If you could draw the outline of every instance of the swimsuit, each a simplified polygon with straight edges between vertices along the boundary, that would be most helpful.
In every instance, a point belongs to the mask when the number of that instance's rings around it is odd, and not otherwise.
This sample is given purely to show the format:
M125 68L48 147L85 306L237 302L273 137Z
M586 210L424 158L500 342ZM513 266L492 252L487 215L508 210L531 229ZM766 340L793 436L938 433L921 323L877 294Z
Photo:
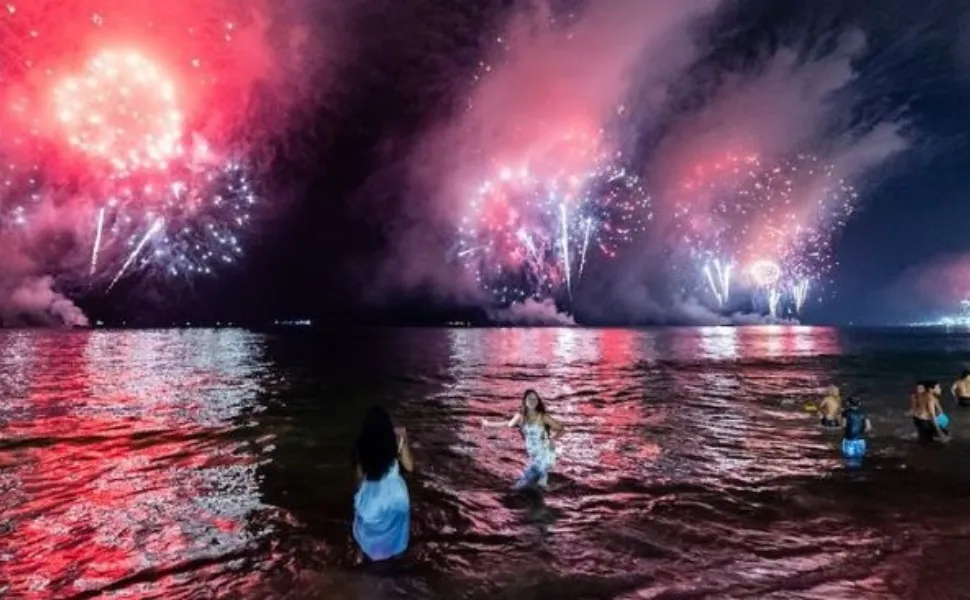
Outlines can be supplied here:
M958 405L965 408L970 406L970 397L958 396L957 399Z
M919 440L923 442L929 442L937 439L937 432L933 420L916 417L913 417L913 422L917 432ZM947 430L941 427L940 429L943 434L947 436Z
M827 428L835 428L840 427L840 423L838 419L833 417L833 418L822 416L820 422L821 426Z
M554 466L556 459L555 453L550 444L548 433L544 424L540 422L526 423L522 426L521 430L525 440L529 462L524 472L516 483L516 487L519 488L537 484L543 487L547 485L549 471Z
M353 535L362 550L371 560L378 561L394 557L404 552L409 544L410 520L409 496L407 486L399 471L398 464L395 460L388 471L380 480L374 481L366 479L362 481L354 499L355 513L353 527Z

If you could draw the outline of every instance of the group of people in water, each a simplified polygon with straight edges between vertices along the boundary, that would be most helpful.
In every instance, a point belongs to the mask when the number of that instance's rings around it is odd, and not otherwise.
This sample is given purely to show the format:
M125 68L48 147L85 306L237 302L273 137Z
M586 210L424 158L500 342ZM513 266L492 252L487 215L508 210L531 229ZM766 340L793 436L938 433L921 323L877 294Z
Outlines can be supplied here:
M353 452L353 458L359 485L354 500L353 536L364 555L371 561L383 561L400 555L407 549L410 533L410 505L408 489L400 470L410 472L413 468L413 459L404 428L395 428L388 412L379 406L373 406L366 415ZM531 389L524 393L520 409L508 421L494 422L482 419L482 429L495 428L518 429L524 440L528 459L526 468L514 485L518 489L529 487L547 488L548 475L556 461L555 441L564 431L563 425L549 414L539 394Z
M866 437L872 432L872 424L857 397L849 397L843 402L838 386L830 386L825 396L815 409L820 419L822 428L841 429L843 433L841 448L844 457L851 461L859 461L865 456L867 449ZM950 420L943 408L941 400L942 388L938 382L931 380L924 380L917 383L915 391L911 394L907 415L911 416L918 440L922 442L947 442L950 436L949 429ZM970 370L964 370L959 378L952 384L950 391L958 407L970 407Z
M395 427L387 411L375 405L367 414L353 451L353 459L358 481L354 502L353 536L364 555L371 561L381 561L401 555L407 548L410 534L410 497L401 471L411 472L414 463L405 429ZM542 399L536 391L530 389L524 393L519 410L507 421L482 420L483 429L498 428L517 429L524 440L528 464L514 486L518 489L528 487L547 488L549 471L556 463L556 441L564 431L563 425L549 414ZM838 386L831 386L815 409L823 427L843 431L841 450L847 461L859 463L867 452L867 438L872 432L872 424L859 399L851 396L843 400ZM943 409L941 400L942 390L938 382L927 380L918 383L911 397L907 415L911 416L919 440L925 442L949 440L949 419ZM970 407L970 370L965 370L950 390L958 407Z

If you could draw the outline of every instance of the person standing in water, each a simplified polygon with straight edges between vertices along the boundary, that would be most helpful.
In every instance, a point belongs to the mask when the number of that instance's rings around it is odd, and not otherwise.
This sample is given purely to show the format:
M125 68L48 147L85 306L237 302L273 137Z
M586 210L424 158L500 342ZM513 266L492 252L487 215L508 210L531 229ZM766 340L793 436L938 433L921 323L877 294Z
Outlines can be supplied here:
M955 381L951 387L951 392L958 406L966 408L966 407L970 407L970 370L964 369L959 379Z
M843 439L841 445L841 450L844 457L851 464L855 466L859 465L867 452L867 443L866 436L871 434L872 428L871 423L866 413L862 408L858 399L854 397L849 397L846 403L846 407L841 416L840 423L843 429Z
M389 415L382 407L375 406L370 409L365 418L354 449L354 459L359 485L354 500L354 510L353 537L363 552L370 560L381 561L400 555L408 548L410 531L410 504L407 486L400 472L402 468L408 472L413 470L413 459L404 429L395 430Z
M921 382L917 382L915 392L910 395L910 406L907 415L912 417L916 412L918 401L920 396L924 394L926 390L924 382L920 381Z
M939 384L934 381L927 381L923 384L923 392L917 395L913 415L913 422L920 442L941 441L948 441L948 431L940 421L946 422L939 400L941 389Z
M820 417L820 423L822 427L831 428L835 428L840 427L840 421L839 417L842 412L842 401L839 388L834 385L827 387L827 392L817 409L817 413Z
M518 428L524 438L529 461L527 467L515 485L516 489L534 485L544 488L548 486L548 475L557 460L553 441L562 435L565 427L549 415L541 398L535 390L529 389L523 394L521 409L507 423L482 421L483 428L496 427Z

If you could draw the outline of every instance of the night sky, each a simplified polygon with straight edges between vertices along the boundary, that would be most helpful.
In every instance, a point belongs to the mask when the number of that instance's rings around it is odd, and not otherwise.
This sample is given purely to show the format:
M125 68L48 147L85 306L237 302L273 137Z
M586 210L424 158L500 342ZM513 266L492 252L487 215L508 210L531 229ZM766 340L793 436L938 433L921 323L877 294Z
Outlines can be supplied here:
M230 320L257 323L283 318L309 318L333 322L425 323L484 318L493 307L489 296L469 286L456 262L448 209L462 200L452 194L456 179L428 177L428 171L459 172L458 160L478 153L451 150L438 139L467 139L469 105L474 100L479 119L501 121L518 100L533 103L527 115L541 114L543 98L507 84L503 110L492 110L474 83L486 63L494 68L482 80L499 82L504 58L495 48L529 12L522 3L494 0L473 2L361 0L339 10L340 35L333 35L333 15L306 17L312 33L334 38L325 60L306 73L317 91L260 150L267 157L262 186L267 205L245 240L246 258L231 269L181 284L134 277L107 293L76 293L77 304L94 319L140 323ZM590 39L602 38L602 56L591 50L558 62L570 85L604 86L590 74L607 72L621 51L630 65L612 97L569 101L569 85L555 87L556 115L623 105L627 118L600 121L650 191L678 166L686 148L716 151L723 134L727 91L756 80L779 50L790 49L800 62L824 65L853 34L864 40L864 48L851 50L851 71L818 111L776 105L771 86L761 88L768 127L759 129L760 115L743 114L753 145L770 135L772 149L858 155L866 133L885 125L901 146L851 170L851 181L861 193L856 212L832 236L832 270L806 303L802 322L874 324L893 323L955 311L959 300L970 293L970 228L968 127L970 99L970 8L958 0L803 1L737 0L697 3L697 12L660 29L643 25L644 36L679 38L635 51L609 42L611 19L629 9L631 21L650 17L632 1L609 0L610 12ZM558 296L558 307L588 324L657 324L702 322L670 305L685 301L684 284L670 274L674 259L657 253L671 245L668 231L648 230L614 261L595 260L571 299ZM590 25L589 8L579 0L542 3L548 10L532 20L557 19L553 32ZM484 152L511 145L498 122L474 144ZM554 44L531 46L528 27L519 47L527 54L555 53ZM784 146L777 141L787 129L805 131L801 145ZM570 60L585 74L569 79ZM666 200L654 198L655 212L662 213ZM690 294L705 302L703 284ZM648 79L662 72L662 87Z

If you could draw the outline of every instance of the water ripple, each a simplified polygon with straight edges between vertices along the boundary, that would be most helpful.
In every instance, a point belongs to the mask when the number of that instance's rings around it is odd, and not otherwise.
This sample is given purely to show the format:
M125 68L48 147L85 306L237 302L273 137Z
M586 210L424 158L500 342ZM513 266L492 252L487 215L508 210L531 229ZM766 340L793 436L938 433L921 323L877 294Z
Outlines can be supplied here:
M970 583L960 559L970 537L965 497L970 485L963 428L970 416L953 414L957 437L948 449L916 447L901 408L915 376L945 378L960 369L951 353L970 350L970 339L793 327L644 330L541 329L356 331L351 333L266 335L237 331L75 332L0 332L0 595L29 598L92 598L106 593L123 598L513 598L547 596L562 598L956 598ZM348 531L354 482L348 455L363 411L374 402L386 404L409 431L420 469L409 481L414 511L412 546L404 561L362 568ZM510 486L525 462L521 438L515 431L482 431L480 419L508 419L527 386L537 388L567 429L549 494L513 493ZM863 471L846 471L835 451L839 437L820 432L801 405L835 380L864 397L876 427L872 456Z

